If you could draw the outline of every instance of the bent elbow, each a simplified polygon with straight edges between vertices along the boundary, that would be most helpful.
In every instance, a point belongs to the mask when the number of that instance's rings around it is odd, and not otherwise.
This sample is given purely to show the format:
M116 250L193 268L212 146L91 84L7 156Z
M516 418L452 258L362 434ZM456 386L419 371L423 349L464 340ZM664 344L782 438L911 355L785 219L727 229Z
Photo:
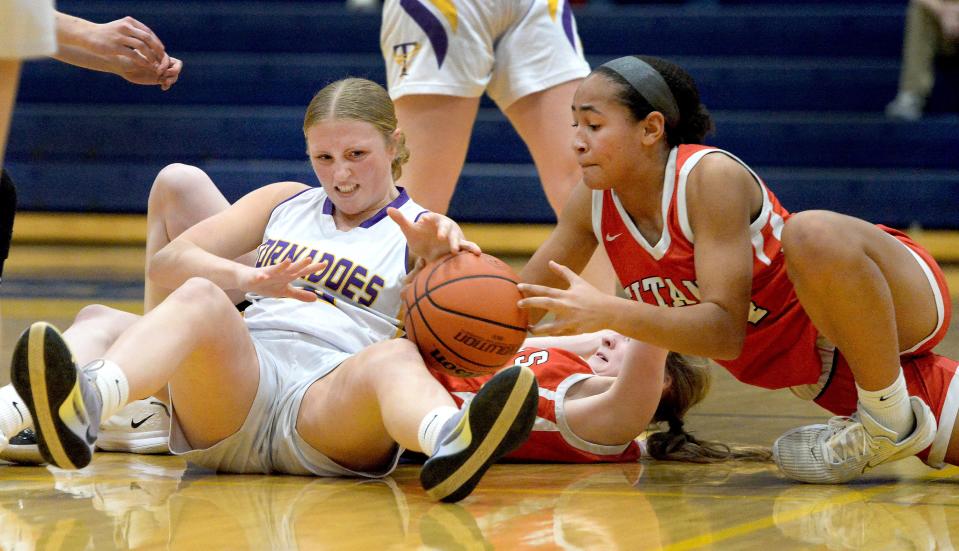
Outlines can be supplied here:
M711 357L716 360L734 360L742 354L745 342L745 332L737 332L737 334L728 336L721 341L718 345L717 353Z

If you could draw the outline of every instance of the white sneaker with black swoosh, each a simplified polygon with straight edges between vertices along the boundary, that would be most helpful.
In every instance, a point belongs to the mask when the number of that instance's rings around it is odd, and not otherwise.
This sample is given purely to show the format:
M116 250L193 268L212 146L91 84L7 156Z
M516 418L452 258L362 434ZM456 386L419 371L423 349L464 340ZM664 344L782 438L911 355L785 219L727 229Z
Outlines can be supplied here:
M11 365L11 379L15 389L27 406L34 420L40 454L48 463L64 469L81 469L92 461L93 449L97 436L102 404L99 393L88 376L79 369L68 346L56 328L44 322L36 322L21 335L16 344Z
M96 445L99 450L143 454L162 454L169 453L169 433L171 418L168 406L162 401L154 397L132 402L123 408L101 425Z

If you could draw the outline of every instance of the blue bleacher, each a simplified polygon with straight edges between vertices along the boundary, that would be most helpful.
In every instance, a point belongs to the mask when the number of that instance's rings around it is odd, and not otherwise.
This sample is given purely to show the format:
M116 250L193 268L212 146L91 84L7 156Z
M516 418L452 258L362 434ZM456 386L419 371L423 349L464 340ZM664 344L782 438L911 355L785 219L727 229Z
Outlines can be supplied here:
M378 40L380 15L350 13L339 2L273 1L242 2L60 1L61 10L100 22L130 14L149 25L186 65L181 79L170 92L126 84L113 75L93 73L49 61L26 63L7 154L10 168L21 183L21 204L27 210L144 212L150 183L157 170L169 162L190 162L206 168L231 200L262 184L283 179L314 182L303 152L302 110L314 92L329 81L352 74L384 82ZM577 23L591 65L631 52L665 56L683 65L698 81L704 102L713 113L718 132L707 141L732 151L756 168L791 211L825 207L896 226L959 227L953 208L959 195L959 115L935 113L914 124L888 121L880 112L896 90L905 0L836 1L812 0L726 0L650 6L595 4L577 10ZM553 220L525 147L496 108L484 98L461 182L450 211L462 221L547 222Z

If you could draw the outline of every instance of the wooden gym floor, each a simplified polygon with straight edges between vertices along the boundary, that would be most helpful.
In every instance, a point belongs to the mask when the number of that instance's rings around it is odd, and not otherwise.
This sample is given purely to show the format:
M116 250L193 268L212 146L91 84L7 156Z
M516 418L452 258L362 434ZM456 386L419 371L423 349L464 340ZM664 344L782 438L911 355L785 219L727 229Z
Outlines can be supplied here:
M611 465L496 465L475 492L459 505L442 505L431 502L419 487L416 466L402 466L388 479L377 481L279 476L219 475L191 470L177 457L99 453L90 467L73 472L41 467L0 466L0 549L319 549L581 549L594 550L683 549L954 549L959 543L959 467L931 470L912 458L876 469L854 485L814 486L786 482L772 464L722 464L706 466L652 461ZM0 384L9 381L7 366L14 340L31 322L42 318L64 328L83 304L94 302L140 311L143 253L137 240L114 239L109 246L63 245L64 233L54 240L19 230L0 294L3 309ZM767 446L785 429L826 419L827 415L785 392L760 391L735 381L717 368L712 394L689 415L689 425L701 438ZM497 240L514 232L500 228L477 238L486 249L505 255L523 251L496 248ZM959 356L959 328L954 327L939 352ZM940 245L947 251L959 251L954 235ZM76 234L83 234L82 224L69 224Z

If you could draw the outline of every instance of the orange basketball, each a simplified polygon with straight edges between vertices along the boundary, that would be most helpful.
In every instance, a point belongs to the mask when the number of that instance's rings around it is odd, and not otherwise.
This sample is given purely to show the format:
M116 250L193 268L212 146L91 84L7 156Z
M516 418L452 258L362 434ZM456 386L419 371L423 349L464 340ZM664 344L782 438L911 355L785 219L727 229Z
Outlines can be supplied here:
M517 287L518 277L508 265L495 257L485 254L479 256L464 252L454 255L448 255L426 265L404 292L405 326L407 337L416 343L428 367L461 377L472 377L495 372L507 363L525 340L528 321L527 312L515 306L522 297Z

